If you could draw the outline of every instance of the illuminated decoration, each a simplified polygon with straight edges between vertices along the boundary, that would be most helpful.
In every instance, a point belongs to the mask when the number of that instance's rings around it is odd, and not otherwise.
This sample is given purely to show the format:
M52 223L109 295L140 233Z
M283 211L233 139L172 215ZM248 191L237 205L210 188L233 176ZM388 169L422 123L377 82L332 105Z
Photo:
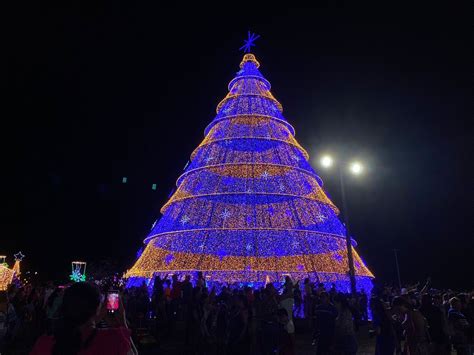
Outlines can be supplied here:
M16 277L18 277L21 275L20 264L23 259L24 259L25 255L20 251L18 253L14 254L15 261L14 265L12 269L15 274Z
M8 268L8 264L6 262L6 256L4 255L0 255L0 265Z
M321 214L321 215L316 216L316 221L319 222L325 222L323 221L327 219L327 217L325 217L325 216Z
M8 289L8 286L12 283L15 272L11 269L8 268L3 265L0 265L0 291L4 291Z
M242 50L246 53L248 53L251 51L251 47L256 45L254 43L260 36L250 32L249 30L248 33L248 37L245 41L244 39L244 44L241 48L240 46L240 50Z
M18 277L21 275L20 265L20 261L19 260L15 260L15 262L12 269L14 272L17 278Z
M180 221L183 226L187 223L189 222L190 218L188 216L184 215L181 219Z
M20 261L20 262L24 259L25 255L20 251L18 253L14 254L15 261Z
M270 92L270 84L259 71L259 63L253 54L247 53L240 64L240 70L229 84L229 94L217 105L217 115L205 130L205 138L192 153L190 161L177 181L177 187L161 210L162 215L145 239L145 248L133 267L126 274L128 286L140 286L144 280L147 284L154 275L187 274L201 271L209 281L259 285L271 282L281 282L287 274L294 280L309 278L314 282L335 283L339 290L346 291L350 290L345 228L338 218L339 211L322 190L322 181L308 162L309 156L296 140L294 128L284 118L281 105ZM358 289L370 290L373 276L355 250L356 244L352 243ZM250 34L243 49L248 51L257 37Z
M220 215L222 219L226 220L227 219L231 216L231 214L227 209L223 209L225 210L220 214L222 215Z
M19 265L20 261L24 258L24 255L20 252L14 255L15 257L15 264L11 270L6 262L6 256L2 255L0 257L0 291L7 290L9 285L11 284L15 276L19 277L20 269Z
M82 282L86 281L86 262L78 261L74 261L70 264L72 264L72 271L70 275L70 279L75 282Z

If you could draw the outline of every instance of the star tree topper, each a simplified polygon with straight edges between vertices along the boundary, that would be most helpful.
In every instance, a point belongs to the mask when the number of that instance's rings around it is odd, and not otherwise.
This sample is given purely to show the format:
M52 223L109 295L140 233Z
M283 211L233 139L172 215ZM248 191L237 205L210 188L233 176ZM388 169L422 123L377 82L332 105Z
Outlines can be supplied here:
M21 262L25 256L20 250L18 253L14 254L15 260L15 261L19 261Z
M254 43L260 36L250 32L249 30L248 33L248 37L245 41L244 39L244 45L239 49L244 51L244 53L250 53L252 45L253 46L255 46L255 43Z

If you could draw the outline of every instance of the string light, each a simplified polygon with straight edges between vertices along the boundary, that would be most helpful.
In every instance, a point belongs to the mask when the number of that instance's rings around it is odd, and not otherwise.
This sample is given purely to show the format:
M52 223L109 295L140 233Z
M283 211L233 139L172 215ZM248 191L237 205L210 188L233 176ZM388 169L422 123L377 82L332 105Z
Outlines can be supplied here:
M270 92L271 85L258 70L260 65L253 54L247 53L243 58L236 76L229 84L229 94L218 104L216 117L205 130L205 138L192 153L190 161L177 181L177 189L161 209L162 215L145 240L146 247L134 265L126 274L128 285L139 285L156 275L166 276L170 274L202 271L208 280L215 281L260 284L281 281L284 274L296 279L308 278L318 282L335 283L339 290L349 290L348 265L344 227L338 218L339 211L322 190L322 182L309 163L308 153L296 142L294 128L284 119L282 106ZM357 284L368 291L371 287L372 274L358 254L353 241L353 252Z
M6 261L6 256L4 255L0 255L0 265L5 267L8 268L9 266L7 262Z
M13 270L8 268L3 265L0 265L0 291L4 291L7 290L13 279L14 274Z
M16 277L19 277L21 274L20 264L21 262L25 257L25 256L20 250L18 253L14 254L15 262L12 269Z
M14 254L15 261L19 261L21 262L25 256L20 250L18 253Z
M72 269L72 271L70 275L70 279L75 282L82 282L86 281L86 264L88 263L81 261L74 261L71 263Z
M16 259L12 269L16 276L17 277L19 277L21 274L20 264L20 260Z

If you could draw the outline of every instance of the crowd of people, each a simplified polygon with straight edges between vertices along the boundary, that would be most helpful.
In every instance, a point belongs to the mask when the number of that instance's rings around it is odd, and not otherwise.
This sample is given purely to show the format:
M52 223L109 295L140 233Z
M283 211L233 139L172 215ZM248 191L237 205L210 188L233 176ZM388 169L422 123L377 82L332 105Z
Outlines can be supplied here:
M416 286L411 289L407 288L398 289L386 287L381 289L375 288L370 303L373 318L372 325L376 335L376 354L406 353L411 354L431 354L450 355L453 349L458 355L474 355L474 292L466 293L457 293L450 290L444 291L428 288L429 282L419 291Z
M246 285L228 285L207 282L200 272L193 281L190 275L173 275L171 279L155 277L151 287L145 283L139 287L124 288L121 284L109 280L95 283L82 282L67 286L58 286L50 282L43 286L14 285L7 291L0 291L0 354L133 354L140 350L153 349L155 353L166 353L165 346L173 339L181 344L185 354L297 354L296 334L310 334L315 354L358 354L358 332L369 332L375 339L374 354L449 354L453 351L460 355L472 354L474 314L474 294L434 290L425 285L420 291L417 286L404 289L374 286L370 295L363 290L354 294L338 292L335 285L315 284L308 279L296 281L287 277L282 284L269 283L258 287ZM108 290L120 290L120 308L111 313L104 305Z
M144 319L146 314L153 314L161 321L167 338L173 335L176 325L180 320L185 324L184 339L185 347L194 353L203 354L295 354L295 320L303 329L312 329L313 343L320 349L318 353L323 353L325 344L332 350L348 353L356 353L357 349L355 331L360 324L368 321L368 295L363 291L352 296L338 292L334 284L327 291L322 283L315 285L307 278L301 284L286 277L285 282L277 286L271 283L257 287L217 284L207 285L202 273L198 273L194 286L188 274L181 282L178 275L173 275L172 280L156 277L153 283L150 302L148 302L148 290L146 285L127 289L124 297L132 319ZM331 307L332 321L326 316L325 307Z
M47 285L36 287L30 284L14 284L6 291L0 291L0 354L32 354L36 355L57 354L78 354L87 349L86 354L116 354L125 355L137 353L134 345L123 305L111 314L104 305L105 293L96 283L82 282L64 286L55 286L51 281Z

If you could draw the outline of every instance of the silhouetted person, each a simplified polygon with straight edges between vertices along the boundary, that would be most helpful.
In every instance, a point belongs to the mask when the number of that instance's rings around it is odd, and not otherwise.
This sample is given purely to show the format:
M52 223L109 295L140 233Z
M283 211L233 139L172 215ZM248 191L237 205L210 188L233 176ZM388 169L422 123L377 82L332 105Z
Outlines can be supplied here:
M469 332L469 324L466 317L461 310L461 303L458 297L454 297L449 300L450 306L448 313L448 319L452 332L451 340L454 347L458 355L468 355L469 353L468 346L469 340L468 336Z
M409 354L428 355L430 351L429 348L429 337L427 324L426 320L420 312L412 307L414 305L402 297L396 297L392 304L395 312L400 316L406 339L405 349Z
M127 328L123 306L120 307L117 317L109 320L110 325L115 325L115 328L99 329L95 328L95 320L101 310L100 305L100 293L96 287L82 281L71 286L65 291L61 308L62 310L62 325L54 336L45 335L40 337L36 343L31 353L33 355L60 355L79 354L83 355L94 354L102 354L106 355L110 354L125 355L131 350L132 345L130 337L130 333ZM106 310L102 309L102 316L106 316Z
M353 315L346 296L340 293L334 298L334 304L338 313L335 323L335 349L338 354L345 355L355 355L358 347L355 334Z
M313 309L313 300L312 289L312 285L309 278L304 279L304 295L303 299L304 303L304 315L305 319L312 319Z
M321 292L319 296L320 298L320 304L315 309L315 323L314 336L317 349L317 354L320 355L329 354L334 343L335 327L335 321L338 314L337 309L330 303L329 294L326 292Z
M278 354L285 355L295 355L295 339L294 335L295 329L292 319L288 315L287 311L283 308L280 308L277 312L277 316L278 322L280 326L280 333L278 337L279 341Z
M233 297L232 304L229 314L228 325L229 340L227 350L227 354L231 355L232 354L239 355L248 353L249 346L248 327L248 310L246 304L246 300L244 296L236 296Z
M432 343L432 347L433 353L441 355L442 354L450 355L449 337L446 331L447 327L446 320L443 313L440 308L436 307L433 303L433 298L428 294L422 295L421 306L419 310L426 319L428 323L430 339Z
M302 316L301 315L301 311L303 300L302 295L299 284L299 281L298 281L295 286L293 292L294 299L294 303L293 318Z
M277 323L276 316L278 305L277 294L273 284L268 283L263 291L263 296L260 309L261 327L262 329L260 339L262 353L265 355L270 354L274 354L278 345L278 339L279 327Z
M371 299L370 303L372 311L372 322L376 337L376 342L375 355L393 355L399 344L394 326L394 322L383 302L378 298L376 297Z

